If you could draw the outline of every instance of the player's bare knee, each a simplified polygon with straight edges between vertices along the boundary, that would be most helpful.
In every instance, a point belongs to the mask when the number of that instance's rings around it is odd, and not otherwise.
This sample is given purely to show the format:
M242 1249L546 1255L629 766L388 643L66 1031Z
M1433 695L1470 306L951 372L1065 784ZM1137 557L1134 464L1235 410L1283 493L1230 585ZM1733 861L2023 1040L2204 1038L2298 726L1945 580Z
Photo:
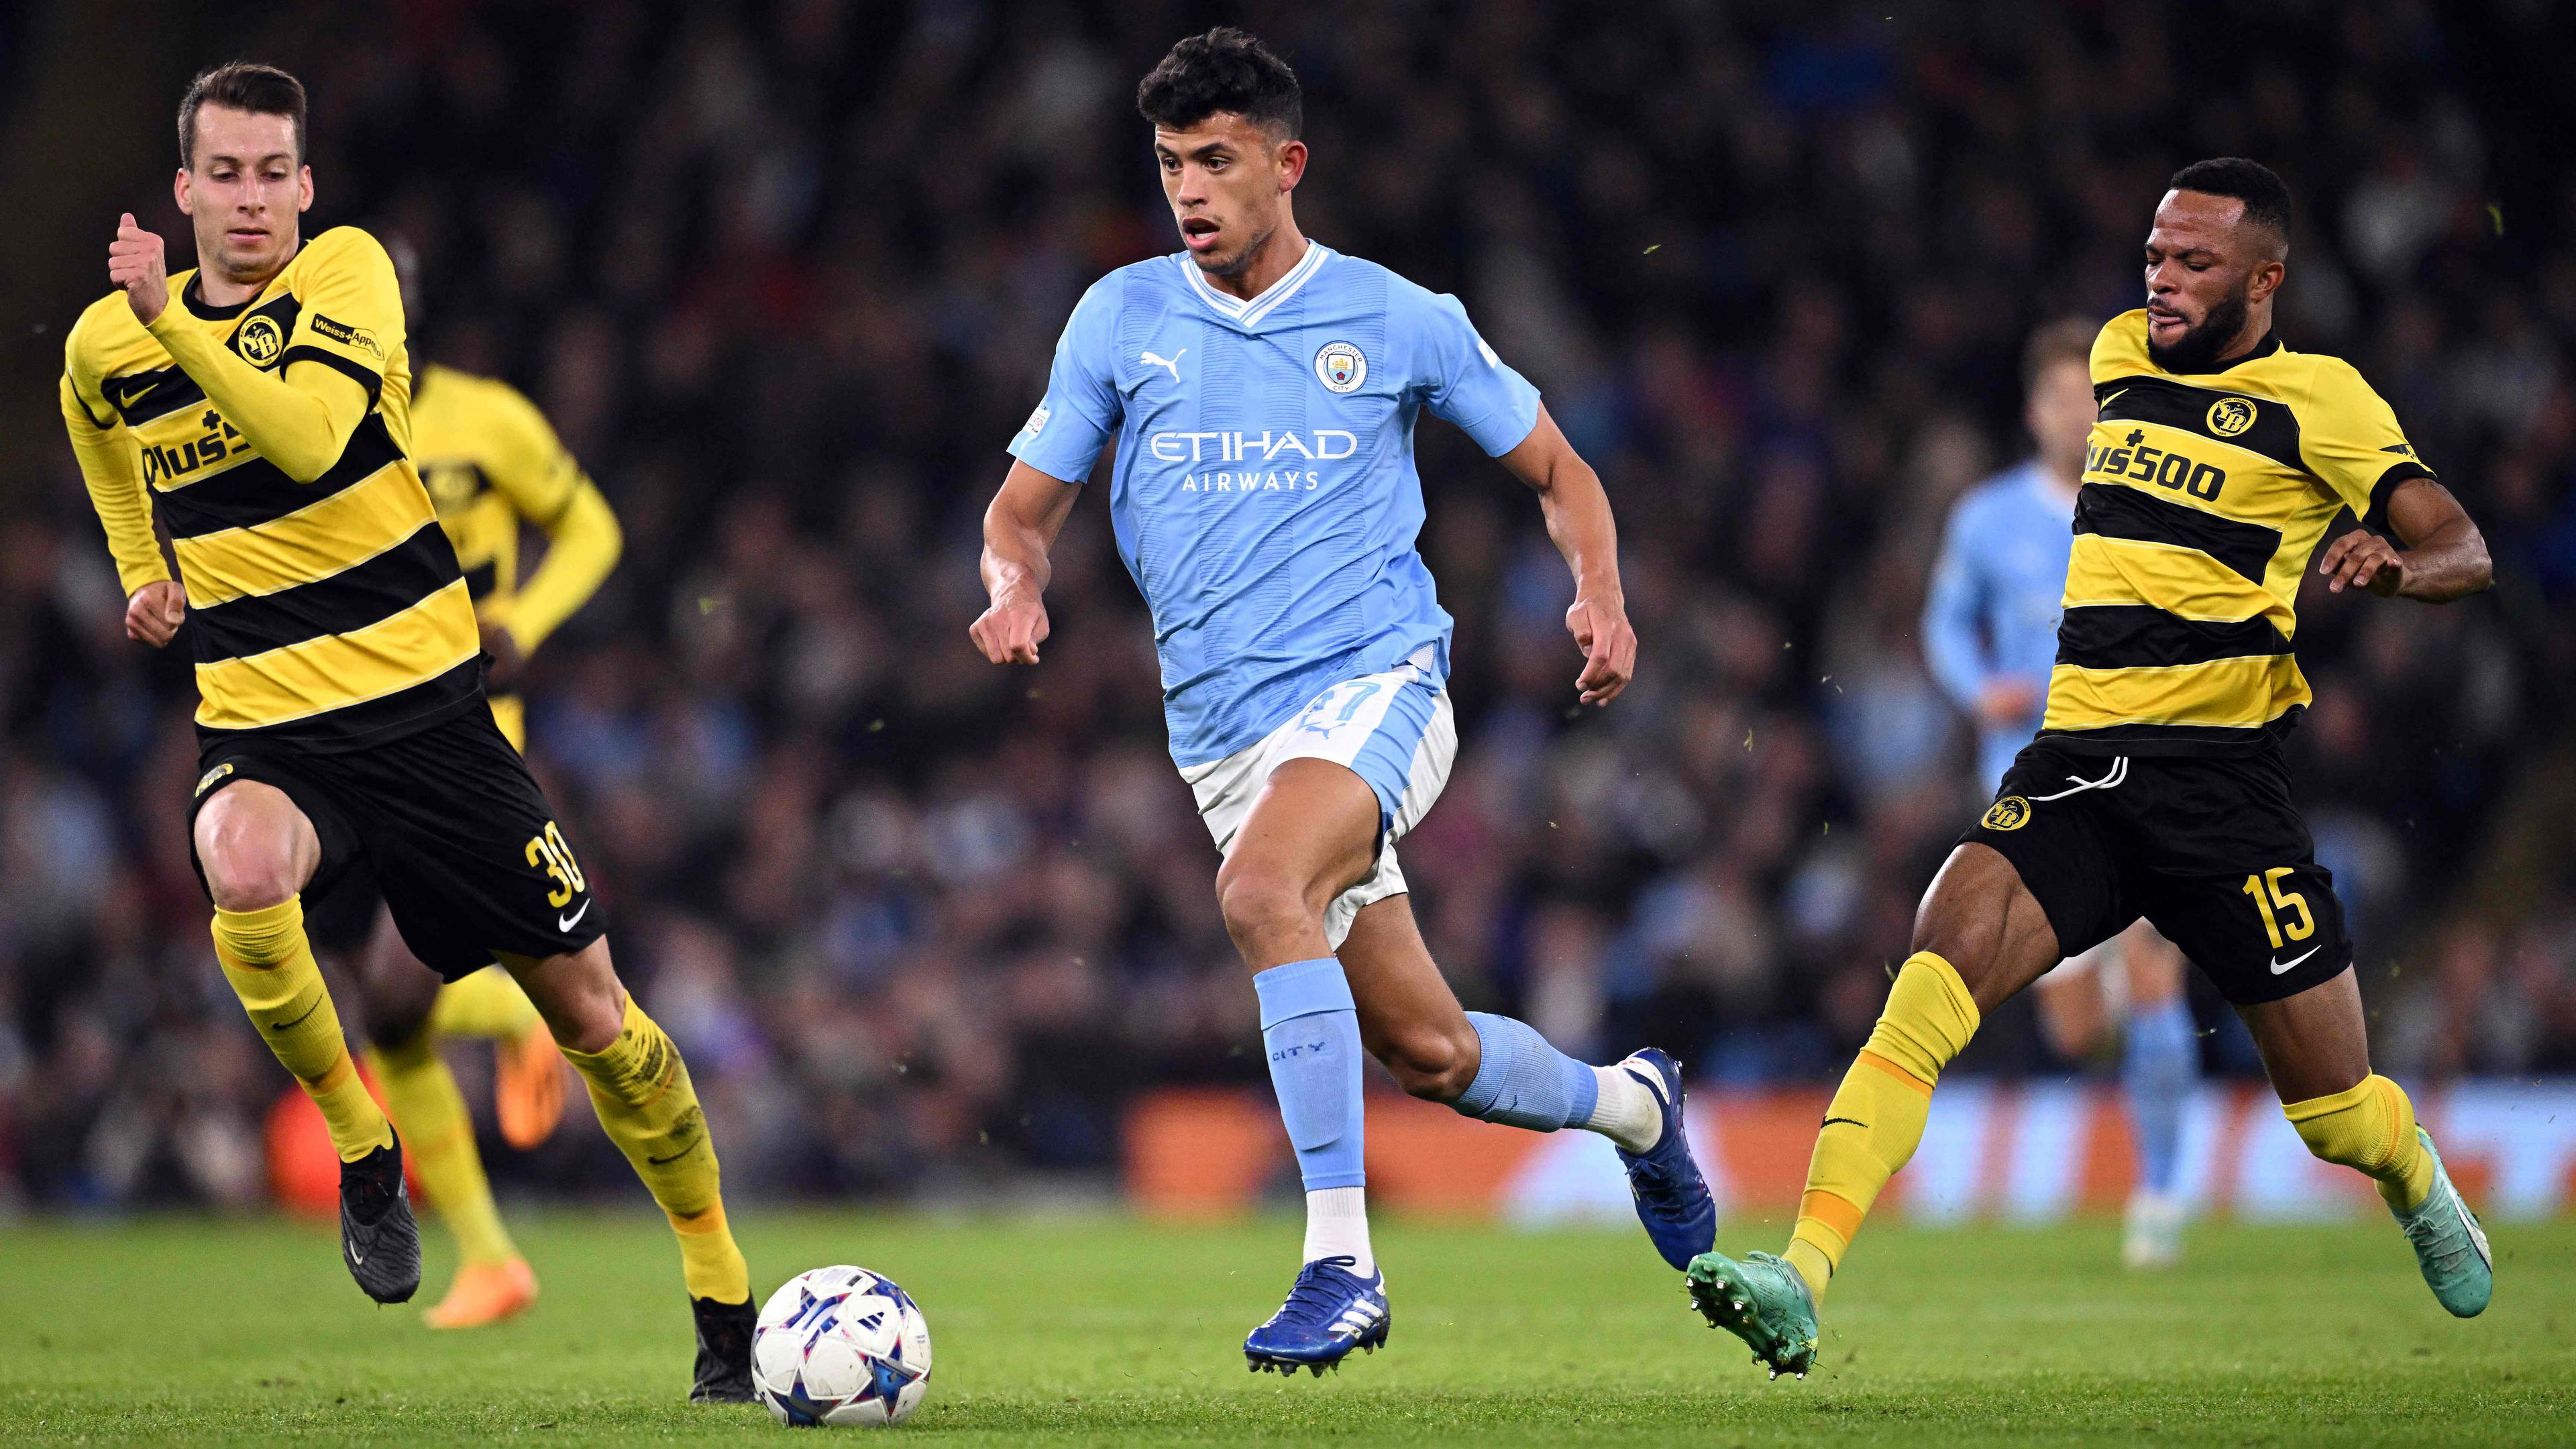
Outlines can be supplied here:
M505 955L500 958L533 1002L558 1045L569 1052L596 1053L614 1043L623 1028L628 995L614 970L604 936L579 951L551 958L535 959Z
M554 1009L543 1012L559 1044L571 1050L592 1053L604 1050L616 1040L624 1024L625 992L611 972L602 980L582 982L577 989L559 996Z
M1983 1010L1990 1010L2035 980L2060 959L2054 928L2010 861L1990 847L1968 842L1956 848L1934 879L1916 916L1910 951L1933 953L1948 962Z
M1218 906L1231 938L1249 955L1260 955L1262 945L1294 937L1317 923L1321 912L1307 900L1302 885L1275 869L1258 866L1239 866L1231 859L1219 872L1217 883Z
M1399 1028L1388 1035L1378 1056L1398 1085L1412 1096L1443 1104L1458 1100L1473 1081L1479 1061L1472 1027L1463 1036L1432 1026Z
M280 904L299 894L312 867L289 820L282 820L272 811L221 808L226 802L220 797L199 814L194 843L210 895L218 908L231 911L259 910Z

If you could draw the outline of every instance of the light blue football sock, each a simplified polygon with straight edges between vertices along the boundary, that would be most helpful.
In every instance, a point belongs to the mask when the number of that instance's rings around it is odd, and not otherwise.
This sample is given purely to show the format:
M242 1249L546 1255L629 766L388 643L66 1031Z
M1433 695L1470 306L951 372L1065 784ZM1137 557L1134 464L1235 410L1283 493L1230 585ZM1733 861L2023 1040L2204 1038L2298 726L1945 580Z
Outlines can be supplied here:
M1516 1019L1470 1011L1466 1016L1480 1039L1482 1055L1477 1075L1452 1106L1463 1115L1544 1132L1588 1123L1598 1101L1599 1085L1593 1068L1556 1050L1535 1029Z
M2192 1017L2184 1000L2178 996L2159 1007L2131 1013L2127 1024L2123 1078L2137 1140L2141 1189L2170 1196L2178 1181L2183 1113L2198 1076L2198 1052Z
M1354 1001L1339 961L1330 956L1284 964L1254 975L1270 1072L1286 1130L1297 1157L1306 1191L1365 1185L1362 1052Z

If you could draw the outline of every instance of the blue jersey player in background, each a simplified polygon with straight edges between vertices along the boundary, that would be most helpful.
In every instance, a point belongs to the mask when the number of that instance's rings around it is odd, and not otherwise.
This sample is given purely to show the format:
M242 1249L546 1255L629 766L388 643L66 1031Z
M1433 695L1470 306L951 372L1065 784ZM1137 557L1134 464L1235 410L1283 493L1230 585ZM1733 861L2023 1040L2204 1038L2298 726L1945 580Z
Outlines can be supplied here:
M2032 458L1969 489L1953 510L1928 594L1922 630L1929 667L1941 689L1977 724L1979 790L1988 795L2038 728L2056 653L2072 539L2071 524L2089 433L2097 414L2088 362L2099 324L2070 317L2035 331L2025 353L2025 422L2038 448ZM2034 995L2051 1046L2070 1059L2091 1054L2114 1012L2108 971L2119 969L2127 996L2124 1085L2137 1142L2138 1180L2128 1207L2123 1257L2132 1268L2165 1267L2178 1260L2183 1212L2179 1184L2182 1115L2198 1074L2197 1038L2185 998L2181 956L2143 919L2121 936L2061 963L2040 979Z
M1172 752L1222 855L1216 888L1225 924L1252 973L1272 1079L1309 1204L1302 1269L1283 1307L1245 1341L1251 1368L1317 1372L1386 1339L1390 1309L1364 1212L1362 1052L1377 1057L1407 1091L1468 1115L1540 1131L1586 1127L1616 1142L1652 1243L1677 1271L1713 1242L1714 1204L1684 1138L1679 1064L1651 1048L1606 1068L1572 1061L1518 1020L1462 1010L1427 952L1410 911L1393 845L1438 798L1457 747L1446 681L1451 624L1414 542L1425 515L1411 436L1423 411L1455 424L1533 490L1576 584L1567 624L1585 658L1575 685L1582 704L1606 706L1630 680L1637 643L1624 612L1613 519L1598 477L1565 442L1531 386L1479 339L1459 302L1303 237L1290 204L1308 159L1295 74L1250 35L1224 27L1176 44L1137 93L1185 251L1116 270L1088 289L1059 340L1046 396L1009 447L1016 460L986 517L982 573L992 601L970 635L993 663L1036 664L1049 627L1042 599L1051 544L1105 447L1114 446L1110 509L1118 550L1151 608Z

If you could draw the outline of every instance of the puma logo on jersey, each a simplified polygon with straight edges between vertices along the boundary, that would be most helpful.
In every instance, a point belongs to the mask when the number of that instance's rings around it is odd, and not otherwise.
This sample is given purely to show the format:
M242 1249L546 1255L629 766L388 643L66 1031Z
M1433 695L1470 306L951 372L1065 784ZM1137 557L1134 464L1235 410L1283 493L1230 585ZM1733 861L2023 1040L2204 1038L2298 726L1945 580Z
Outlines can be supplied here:
M1143 351L1139 359L1141 364L1162 367L1170 372L1175 382L1180 382L1177 363L1190 349L1184 348L1168 359L1162 357L1150 349Z

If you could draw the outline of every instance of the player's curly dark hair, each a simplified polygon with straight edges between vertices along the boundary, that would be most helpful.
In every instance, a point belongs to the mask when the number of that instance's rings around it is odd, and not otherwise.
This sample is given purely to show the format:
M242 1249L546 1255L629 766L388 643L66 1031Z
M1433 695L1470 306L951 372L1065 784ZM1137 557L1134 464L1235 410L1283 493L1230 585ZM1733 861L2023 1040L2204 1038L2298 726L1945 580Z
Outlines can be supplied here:
M2292 220L2292 196L2281 176L2259 162L2239 157L2221 157L2194 162L2172 175L2169 188L2240 199L2244 205L2243 221L2268 231L2275 240L2277 252L2286 253Z
M302 161L306 144L307 100L303 86L293 75L269 65L236 61L204 71L194 78L184 94L176 116L181 166L192 168L197 114L202 105L212 105L253 114L286 116L292 120L298 162Z
M1234 27L1221 26L1179 41L1138 85L1137 108L1156 127L1183 130L1218 112L1231 112L1289 139L1297 138L1302 127L1302 95L1296 75L1286 63L1249 33Z

